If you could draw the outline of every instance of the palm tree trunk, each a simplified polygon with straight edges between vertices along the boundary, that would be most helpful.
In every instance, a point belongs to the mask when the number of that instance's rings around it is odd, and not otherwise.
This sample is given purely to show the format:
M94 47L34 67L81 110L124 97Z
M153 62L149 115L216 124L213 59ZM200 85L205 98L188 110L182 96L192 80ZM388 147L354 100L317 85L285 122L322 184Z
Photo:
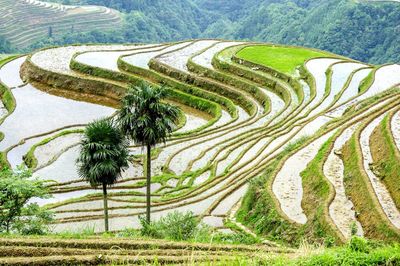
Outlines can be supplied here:
M150 214L151 196L151 146L149 145L147 145L147 158L146 165L147 163L146 180L146 219L149 224L150 222Z
M107 232L109 231L108 214L108 205L107 192L107 188L106 183L103 183L103 194L104 210L105 227L105 231Z

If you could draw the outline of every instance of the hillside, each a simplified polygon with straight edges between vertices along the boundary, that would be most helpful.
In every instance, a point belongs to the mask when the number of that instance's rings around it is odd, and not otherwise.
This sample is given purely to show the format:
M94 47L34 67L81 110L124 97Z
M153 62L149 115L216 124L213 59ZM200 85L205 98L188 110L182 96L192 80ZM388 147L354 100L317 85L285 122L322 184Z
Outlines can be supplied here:
M400 62L398 23L400 15L400 3L393 1L313 0L264 0L260 1L250 0L215 1L203 0L162 1L158 0L147 1L137 0L108 1L100 0L57 0L57 2L76 4L90 4L103 5L117 9L126 14L125 25L121 28L115 28L113 33L106 34L90 33L83 36L77 35L68 35L56 40L47 40L32 46L39 47L69 43L106 42L158 42L173 41L194 38L218 38L270 42L304 46L318 48L366 62L378 64Z
M83 230L89 227L98 233L103 230L102 194L80 179L75 165L83 126L94 119L112 115L119 100L129 84L137 84L143 80L155 85L164 84L172 88L169 101L181 108L184 114L183 122L166 145L159 145L153 161L152 180L153 217L160 218L173 211L192 211L206 224L220 232L230 232L238 230L289 246L299 246L304 239L327 246L344 243L355 234L386 242L400 241L400 226L398 168L400 157L400 116L399 105L400 65L373 66L323 51L300 47L207 39L144 45L84 45L43 49L30 55L4 60L0 72L4 116L0 131L4 134L0 146L3 163L14 167L25 162L42 180L49 180L53 198L36 200L38 204L52 210L56 216L54 232ZM109 190L111 231L120 231L127 227L140 228L139 216L144 213L145 187L141 147L131 146L130 151L135 158L121 180Z
M76 34L88 32L95 30L106 31L120 27L122 21L121 14L115 10L98 6L70 6L32 0L2 0L0 3L0 23L2 26L0 30L0 37L7 41L9 45L15 48L22 49L26 48L37 42L47 38L56 38L62 35L76 33ZM0 46L7 46L2 44L0 39Z

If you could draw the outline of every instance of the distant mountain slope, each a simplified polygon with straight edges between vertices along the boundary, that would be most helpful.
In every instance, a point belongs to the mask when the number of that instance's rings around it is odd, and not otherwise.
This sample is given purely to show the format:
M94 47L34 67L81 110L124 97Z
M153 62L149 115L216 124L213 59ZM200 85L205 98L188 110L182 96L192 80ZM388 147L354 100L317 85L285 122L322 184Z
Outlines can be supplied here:
M108 33L101 31L94 32L89 28L86 34L73 34L69 32L56 38L43 38L38 42L32 42L31 48L69 43L106 42L161 42L195 38L214 38L237 39L272 42L305 46L319 48L366 62L375 63L400 62L400 3L396 1L333 0L217 0L111 0L53 0L52 2L76 5L102 5L116 9L125 14L124 24L120 27L114 27L113 31ZM2 0L7 3L12 0ZM45 29L42 37L46 35Z
M33 0L1 0L0 3L0 35L12 45L17 48L24 48L30 46L32 43L47 37L53 37L67 33L78 32L87 32L93 30L109 30L121 25L122 20L119 12L109 8L97 6L70 6Z
M305 0L266 0L262 1L248 0L235 0L231 1L224 1L224 8L219 22L207 28L207 34L214 37L221 33L224 37L291 44L319 48L361 60L373 63L400 62L400 3L393 1L366 1L340 0L319 0L315 1ZM212 4L210 0L196 0L200 6L216 10L216 4ZM221 24L229 26L228 31L220 31ZM240 12L233 8L230 11L229 6L242 8Z

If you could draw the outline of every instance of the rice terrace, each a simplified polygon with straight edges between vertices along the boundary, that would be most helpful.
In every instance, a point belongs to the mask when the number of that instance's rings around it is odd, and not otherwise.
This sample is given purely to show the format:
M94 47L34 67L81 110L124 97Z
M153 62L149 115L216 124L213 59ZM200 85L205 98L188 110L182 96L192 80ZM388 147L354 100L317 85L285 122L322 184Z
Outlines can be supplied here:
M4 169L0 177L0 205L0 214L6 216L12 212L6 207L7 191L13 184L1 185L9 174L40 183L47 192L30 197L25 203L36 207L45 213L26 229L23 224L26 216L0 224L0 265L118 265L122 264L263 265L346 265L400 265L400 259L400 118L400 65L393 63L374 65L319 49L263 42L202 38L170 42L118 44L69 44L42 48L23 54L0 55L0 93L1 97L0 142L0 163ZM172 108L173 131L150 145L130 133L142 120L134 120L127 133L127 162L116 182L101 185L82 178L85 165L84 145L98 122L116 124L123 119L124 105L146 89L166 92L159 106ZM3 31L10 35L10 43L25 49L34 38L49 34L46 16L62 16L57 25L52 26L52 34L71 28L69 20L82 20L82 28L74 27L74 31L118 27L122 16L114 9L92 6L79 7L36 1L5 1L0 1L0 36ZM187 238L171 239L156 230L172 230L173 226L161 224L174 219L195 220L198 230ZM17 16L13 22L7 14L15 7L21 16L44 16L35 20L38 24L25 24ZM49 217L48 231L40 236L21 233L29 229L33 233ZM151 223L146 223L143 217L149 217L147 196L151 196ZM187 221L178 231L183 235L190 226ZM119 130L113 137L126 139ZM136 109L147 103L143 100L135 105ZM151 175L149 187L146 177Z

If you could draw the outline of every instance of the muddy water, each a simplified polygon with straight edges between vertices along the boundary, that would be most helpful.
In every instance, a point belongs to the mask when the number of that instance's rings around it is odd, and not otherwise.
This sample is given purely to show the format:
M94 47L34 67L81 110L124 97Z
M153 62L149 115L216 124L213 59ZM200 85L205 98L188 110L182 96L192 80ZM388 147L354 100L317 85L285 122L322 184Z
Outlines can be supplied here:
M290 157L284 164L283 166L276 176L272 188L275 195L279 202L282 210L290 219L300 224L304 224L307 222L307 218L302 208L301 204L303 197L302 179L300 175L302 171L304 171L309 163L314 159L320 148L329 138L334 133L332 132L321 137L316 140Z
M356 124L346 129L335 141L334 146L323 166L323 170L324 174L334 187L335 191L335 196L329 207L329 213L333 221L346 239L350 238L352 234L351 229L352 224L356 225L358 235L363 235L363 231L361 225L356 219L352 201L346 197L344 182L344 164L337 152L341 150L346 143L350 138L359 124Z
M236 190L230 195L220 202L216 208L212 211L212 215L227 215L229 212L234 206L244 195L248 188L248 184L243 185L243 186Z
M307 69L315 79L316 90L314 98L310 104L310 106L316 106L323 98L325 93L326 87L326 72L331 65L341 60L329 58L317 59L319 58L308 61L306 64Z
M222 109L221 116L211 127L210 125L210 129L218 128L223 126L230 122L232 120L232 116L230 116L230 115L227 111L223 110Z
M338 117L342 116L348 106L344 105L341 105L350 99L358 95L360 83L365 79L372 70L370 69L363 69L361 70L356 72L353 77L348 87L341 96L337 103L335 105L329 113L327 113L329 116Z
M334 103L335 97L344 87L345 84L348 79L353 71L361 68L366 66L361 64L355 63L341 63L339 64L335 64L332 68L331 88L328 95L320 105L309 114L314 115L328 108L332 104Z
M46 144L41 146L38 146L35 150L34 154L38 162L38 166L39 168L43 166L52 160L60 154L64 150L75 145L79 144L82 135L79 133L73 133L58 137Z
M197 41L192 44L189 46L176 51L171 52L161 56L156 59L160 62L170 66L176 69L186 72L188 72L187 65L186 65L189 58L195 54L196 53L212 45L218 41L212 40L200 40L202 41Z
M203 138L199 138L193 141L189 141L186 145L186 147L189 143L197 143L195 146L185 149L174 156L171 161L170 166L173 171L178 174L182 174L186 170L189 165L190 161L194 160L201 152L208 148L211 148L219 142L225 140L242 132L245 132L249 126L240 128L232 132L224 134L218 133L212 134ZM239 115L239 119L235 124L243 121L248 119L248 114L241 108L237 108L240 110ZM192 167L193 170L204 167L207 161L203 159L196 163L196 168ZM177 145L185 147L185 145ZM214 137L218 135L220 137ZM180 149L176 149L175 152L178 150Z
M237 148L233 151L228 150L224 153L222 153L225 157L225 155L229 155L223 160L218 163L216 173L217 176L223 174L227 167L233 163L233 162L247 146L243 145Z
M153 208L152 219L157 220L171 212L176 210L180 212L185 212L192 211L195 215L199 215L213 203L218 197L221 193L213 195L209 198L198 202L189 204L185 206L177 207L171 207L167 210L162 210L158 211L156 210L162 207L158 207ZM88 226L95 226L95 231L99 232L103 230L104 224L103 218L102 218L91 221L66 223L64 224L59 224L55 226L55 232L63 231L68 230L77 230L80 228L84 228ZM131 228L139 228L138 217L137 215L129 215L129 217L110 218L110 229L115 230L121 230L128 227ZM142 214L145 210L144 208L134 209L123 209L114 211L117 214L125 214L142 212ZM164 206L161 208L166 208Z
M212 65L212 60L214 56L214 55L218 53L226 48L236 45L241 44L240 42L223 42L215 45L209 49L208 49L202 53L194 57L193 58L193 62L199 65L210 69L215 69Z
M51 95L38 90L29 84L21 88L14 89L13 92L17 105L15 111L0 125L0 129L5 135L4 139L0 143L0 151L12 145L17 144L20 140L34 135L46 133L55 129L71 125L85 124L99 118L109 116L115 111L111 108L88 103L75 101Z
M347 89L345 90L336 104L336 106L337 106L347 101L351 98L356 96L359 92L359 87L361 82L370 74L372 70L370 69L361 69L354 74L350 83Z
M223 218L221 217L211 216L207 216L202 219L202 222L212 227L223 227L224 225Z
M74 54L82 52L90 51L115 50L130 50L140 48L140 46L134 45L83 45L81 46L73 46L61 47L40 51L34 54L31 58L32 62L36 65L46 70L59 73L70 75L74 75L74 71L70 69L70 62Z
M197 186L205 182L210 178L210 173L211 175L210 171L207 171L205 172L199 176L195 178L194 182L193 183L194 186Z
M334 113L334 115L339 117L347 108L360 102L370 97L372 97L389 89L396 85L400 85L400 65L395 64L393 65L387 65L380 68L376 71L375 75L375 79L373 83L369 89L364 93L352 100L348 102L341 106L339 111Z
M11 88L16 87L23 85L24 82L21 80L19 72L20 71L20 67L26 59L26 55L25 57L21 57L14 60L10 62L3 66L0 70L0 81L4 83L7 87Z
M110 70L114 71L118 71L118 57L130 54L134 52L150 52L156 50L161 49L166 46L146 45L142 48L129 51L125 51L105 52L101 51L97 52L90 52L81 54L75 58L76 61L92 66Z
M360 137L360 141L361 149L363 156L363 163L364 169L368 176L372 186L379 201L384 211L388 218L395 227L400 228L400 212L396 207L394 202L384 184L380 180L373 172L370 168L370 166L373 162L373 160L370 148L370 138L373 131L379 124L382 120L386 114L382 114L382 115L373 120L361 133Z
M175 132L180 133L191 131L201 127L207 124L209 120L213 117L206 113L193 108L186 105L181 104L177 102L167 101L170 103L174 105L179 107L183 112L186 118L186 122L184 126Z
M151 59L161 54L166 53L172 51L176 49L179 49L187 45L192 42L182 42L184 43L175 44L168 47L159 51L150 52L133 54L134 55L129 55L122 58L122 60L131 65L145 69L149 69L148 65Z

